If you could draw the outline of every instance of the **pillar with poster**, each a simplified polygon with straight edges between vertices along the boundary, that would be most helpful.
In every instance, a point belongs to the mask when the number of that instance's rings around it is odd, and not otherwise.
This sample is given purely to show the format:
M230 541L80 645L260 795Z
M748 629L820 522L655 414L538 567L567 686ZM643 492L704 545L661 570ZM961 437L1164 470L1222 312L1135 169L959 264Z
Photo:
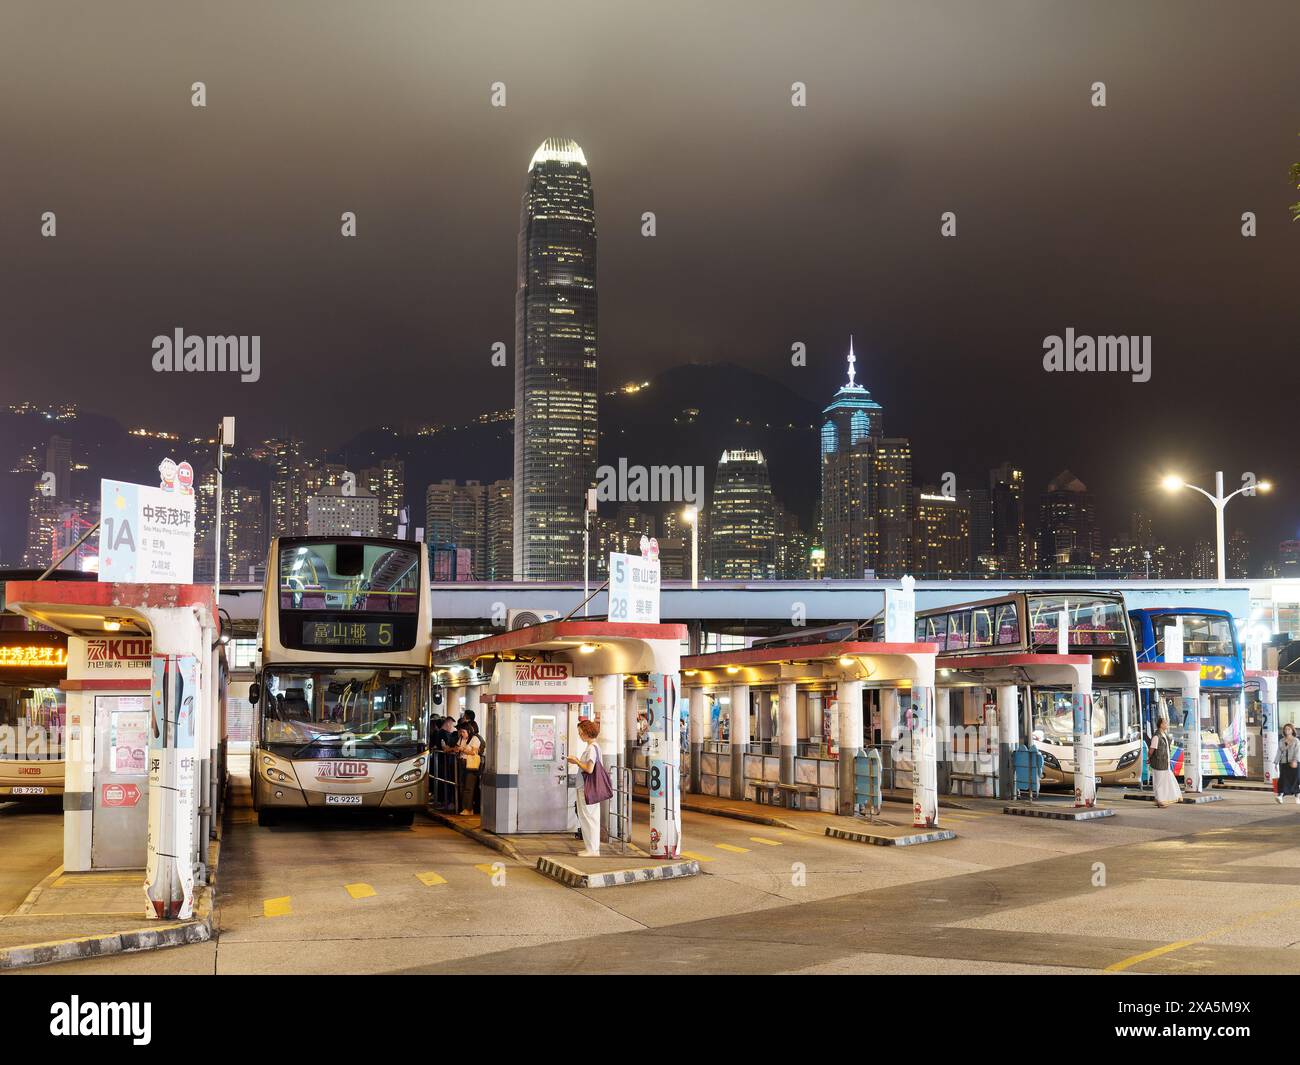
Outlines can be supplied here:
M680 689L677 673L650 673L647 702L648 796L650 812L650 854L657 858L674 858L679 856L681 829L680 796L680 744L678 732L680 725Z
M911 742L913 769L913 803L914 827L936 827L939 822L936 755L937 737L934 689L932 683L914 685L909 694L908 718L911 728Z
M150 917L187 919L193 915L194 895L194 868L190 858L193 850L193 816L196 799L196 715L200 712L199 659L193 654L160 654L155 650L152 663L153 673L149 742L149 806L145 891Z

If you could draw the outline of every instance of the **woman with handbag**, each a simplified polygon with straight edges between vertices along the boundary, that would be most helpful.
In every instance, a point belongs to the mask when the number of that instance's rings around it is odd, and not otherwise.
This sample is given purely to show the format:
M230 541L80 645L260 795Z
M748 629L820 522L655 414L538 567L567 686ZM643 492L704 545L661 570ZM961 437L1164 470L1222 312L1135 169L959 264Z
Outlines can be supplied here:
M1278 763L1279 773L1277 802L1281 805L1286 795L1296 795L1296 803L1300 805L1300 740L1297 736L1296 729L1290 722L1283 726L1278 746Z
M1172 741L1168 731L1168 718L1160 717L1157 721L1155 734L1152 738L1149 749L1149 764L1152 776L1155 805L1161 808L1181 802L1182 794L1176 779L1171 769Z
M474 814L482 761L482 740L463 726L459 731L459 744L456 750L461 760L460 811L462 815Z
M578 767L582 774L582 780L575 801L578 820L585 847L580 856L599 857L600 849L600 803L610 798L613 793L612 784L607 771L603 765L600 750L595 741L599 734L599 725L596 721L585 719L578 722L577 730L580 737L587 744L580 757L568 756L567 762Z

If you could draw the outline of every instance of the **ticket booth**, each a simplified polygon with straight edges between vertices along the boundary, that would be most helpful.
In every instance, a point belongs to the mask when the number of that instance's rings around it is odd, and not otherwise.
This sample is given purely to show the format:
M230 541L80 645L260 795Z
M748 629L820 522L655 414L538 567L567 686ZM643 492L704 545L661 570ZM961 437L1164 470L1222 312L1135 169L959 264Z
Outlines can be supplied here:
M212 773L221 690L217 680L221 655L213 590L208 586L42 581L7 582L6 607L67 636L67 674L60 687L66 696L64 811L64 868L68 871L140 869L146 915L186 919L193 914L197 888L207 877L208 842L218 813L217 785Z
M575 806L577 779L566 757L578 747L577 725L580 718L591 715L590 680L575 675L569 662L497 662L481 704L486 707L485 758L493 770L492 786L483 788L482 827L499 834L568 832L577 829ZM514 788L507 786L511 778L518 783Z

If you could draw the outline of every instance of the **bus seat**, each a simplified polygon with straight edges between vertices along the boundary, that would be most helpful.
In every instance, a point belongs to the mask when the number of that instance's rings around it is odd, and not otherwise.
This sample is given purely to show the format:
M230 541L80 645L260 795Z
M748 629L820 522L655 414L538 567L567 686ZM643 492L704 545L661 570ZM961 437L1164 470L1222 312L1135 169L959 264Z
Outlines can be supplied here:
M281 698L282 717L286 720L290 719L307 721L311 719L310 708L305 698L305 692L303 688L287 688Z

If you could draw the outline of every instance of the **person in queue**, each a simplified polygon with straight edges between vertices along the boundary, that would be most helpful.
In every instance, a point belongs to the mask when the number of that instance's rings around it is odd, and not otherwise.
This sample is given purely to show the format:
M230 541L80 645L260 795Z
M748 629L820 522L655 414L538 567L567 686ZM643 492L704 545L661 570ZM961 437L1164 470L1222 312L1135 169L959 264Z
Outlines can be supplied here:
M463 727L458 730L458 744L454 749L460 760L461 777L459 806L461 815L471 815L478 812L479 794L479 785L482 761L482 742L480 737Z
M1294 795L1296 803L1300 806L1300 739L1293 724L1289 723L1284 725L1279 739L1277 760L1278 774L1278 792L1276 797L1279 804L1283 803L1285 795Z

